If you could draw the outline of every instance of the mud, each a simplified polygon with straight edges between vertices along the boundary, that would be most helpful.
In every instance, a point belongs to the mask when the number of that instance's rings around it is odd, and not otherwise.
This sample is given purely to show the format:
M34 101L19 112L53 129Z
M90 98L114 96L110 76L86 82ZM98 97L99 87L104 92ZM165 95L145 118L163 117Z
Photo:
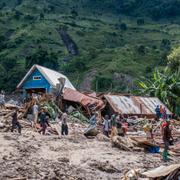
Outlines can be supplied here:
M6 180L13 179L28 179L33 180L46 179L59 180L57 179L67 180L82 179L91 180L98 179L108 180L113 179L111 180L121 179L125 172L132 168L138 168L145 170L159 166L163 164L171 164L180 161L179 157L174 159L168 163L164 163L161 159L160 154L149 154L142 152L130 152L122 151L116 148L112 148L111 143L107 141L99 141L98 138L92 139L86 139L80 131L70 131L73 133L66 137L59 137L56 135L44 136L32 131L31 129L24 129L21 136L16 133L4 132L0 132L0 140L1 144L0 149L0 179Z

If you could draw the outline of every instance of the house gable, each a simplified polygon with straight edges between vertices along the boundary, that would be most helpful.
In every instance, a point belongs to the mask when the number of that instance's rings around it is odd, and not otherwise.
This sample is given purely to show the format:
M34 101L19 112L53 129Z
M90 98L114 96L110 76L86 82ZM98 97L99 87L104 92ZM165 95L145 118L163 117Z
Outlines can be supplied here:
M56 88L57 84L61 83L60 82L59 79L65 79L65 83L64 87L69 88L75 90L74 86L71 83L67 77L60 73L45 67L37 65L33 65L31 68L24 77L18 85L17 84L17 89L26 89L41 88L45 88L46 90L46 92L50 92L52 88L53 89Z
M38 69L35 69L26 79L21 86L24 89L29 89L42 88L47 89L45 90L49 92L51 86L49 82L46 79L41 73Z

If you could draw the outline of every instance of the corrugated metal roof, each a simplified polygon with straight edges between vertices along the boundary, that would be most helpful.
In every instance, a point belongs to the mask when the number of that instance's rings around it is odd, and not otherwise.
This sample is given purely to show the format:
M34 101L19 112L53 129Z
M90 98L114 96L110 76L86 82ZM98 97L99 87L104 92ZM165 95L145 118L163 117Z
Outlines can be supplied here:
M75 90L74 86L71 83L67 77L62 74L58 72L42 66L38 65L34 65L28 72L22 80L18 85L17 88L20 88L24 82L35 69L38 69L42 75L46 78L49 83L54 87L59 83L59 79L58 81L59 78L64 78L65 80L65 87L70 88Z
M142 174L147 177L149 178L158 179L164 177L163 179L171 179L169 178L165 178L165 176L169 176L167 175L171 174L175 171L179 169L180 171L180 164L172 164L168 166L161 166L156 168L143 173ZM177 179L172 177L173 176L171 176L172 179ZM174 177L175 177L175 174L177 173L174 173Z
M78 91L72 89L66 88L65 87L63 94L63 99L70 101L79 103L83 105L84 106L95 105L96 109L100 109L104 106L104 102L101 100L97 98L86 95Z
M154 97L148 97L132 96L114 95L104 95L104 96L111 106L115 112L125 114L138 115L142 114L147 115L152 115L156 114L155 111L155 109L157 105L161 105L166 108L167 114L172 114L169 110L158 98Z

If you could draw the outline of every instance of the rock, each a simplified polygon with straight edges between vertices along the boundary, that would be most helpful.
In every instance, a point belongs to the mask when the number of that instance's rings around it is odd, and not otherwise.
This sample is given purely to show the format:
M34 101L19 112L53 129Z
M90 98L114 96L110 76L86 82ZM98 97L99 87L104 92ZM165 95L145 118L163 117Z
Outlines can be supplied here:
M85 136L88 137L92 137L97 136L97 135L99 132L96 127L91 127L87 129L84 133Z

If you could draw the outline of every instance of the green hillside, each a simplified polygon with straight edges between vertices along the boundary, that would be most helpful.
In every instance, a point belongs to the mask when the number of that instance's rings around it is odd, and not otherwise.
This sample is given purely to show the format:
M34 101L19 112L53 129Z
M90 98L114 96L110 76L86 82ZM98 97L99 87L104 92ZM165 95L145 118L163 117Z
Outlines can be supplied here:
M92 89L99 91L105 91L109 90L120 91L128 91L134 88L134 81L142 76L149 76L156 67L166 66L166 57L172 48L178 46L180 42L180 0L139 0L141 1L133 0L107 0L103 1L99 0L8 0L1 0L0 5L0 89L14 90L19 81L33 64L40 64L60 71L68 76L77 87L86 90L90 85ZM70 44L69 49L66 44ZM63 40L62 35L64 36L65 40Z

